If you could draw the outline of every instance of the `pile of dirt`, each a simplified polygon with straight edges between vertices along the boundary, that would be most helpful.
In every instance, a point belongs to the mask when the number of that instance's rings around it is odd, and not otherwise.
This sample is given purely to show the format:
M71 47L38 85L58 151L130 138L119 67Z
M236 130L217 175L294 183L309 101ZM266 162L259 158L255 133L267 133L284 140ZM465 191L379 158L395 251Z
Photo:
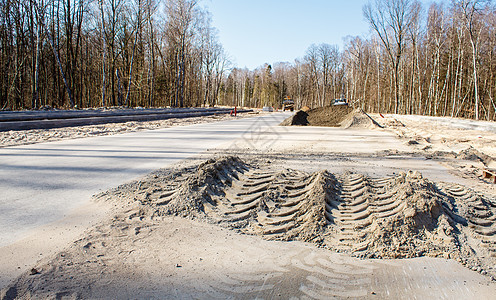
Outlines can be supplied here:
M459 158L465 160L480 161L486 168L490 168L492 169L496 168L496 163L495 159L479 151L470 145L468 148L461 151L457 154L457 158Z
M332 127L355 128L367 128L382 127L360 108L353 110L347 106L328 106L312 109L303 109L297 112L292 116L283 121L279 126L315 126Z
M331 197L331 192L335 195L337 182L333 175L325 171L309 174L293 170L283 170L268 173L258 168L256 162L246 163L234 155L210 160L186 168L157 171L143 180L122 185L112 190L95 195L96 200L111 202L120 206L138 206L133 211L133 219L138 213L141 218L154 218L171 215L194 219L202 219L243 233L260 235L269 240L295 240L322 243L325 232L326 221L323 217L325 208L322 204L322 200ZM285 222L279 221L282 216Z
M291 125L303 126L307 125L312 126L339 127L341 123L352 110L352 109L347 106L328 106L326 107L321 107L308 110L301 110L297 112L292 116L287 119L280 124L282 126L293 126Z
M170 215L202 219L242 233L258 235L268 240L297 240L315 243L342 252L347 252L359 257L376 258L409 258L421 256L442 257L456 259L470 267L496 276L495 262L496 246L496 199L488 198L460 185L437 184L425 179L417 172L403 173L393 177L375 179L359 174L347 174L336 176L326 171L321 171L310 174L292 169L272 170L255 161L247 163L237 157L230 156L209 160L198 165L177 170L157 172L145 180L127 185L100 195L100 199L117 202L121 200L138 207L133 214L137 211L143 218Z
M292 116L286 119L282 122L281 121L280 126L302 126L309 125L308 119L308 115L307 111L299 110Z
M374 191L377 187L372 185L366 193L375 192L377 196L366 196L371 200L368 205L371 211L366 219L370 217L370 225L357 227L361 228L359 233L355 233L355 241L364 246L363 250L354 248L355 252L365 257L372 258L408 258L426 255L435 257L458 258L460 254L456 234L456 221L451 218L452 213L442 205L451 202L444 194L439 192L435 184L425 179L417 172L410 172L407 174L403 173L389 182L380 189L384 192ZM364 223L356 222L350 222L355 226Z
M258 170L249 172L236 184L240 189L236 191L229 191L228 196L221 211L228 214L231 218L220 221L229 227L238 229L244 233L259 235L268 240L276 240L289 241L296 240L315 243L322 246L326 233L327 221L323 217L325 213L325 207L322 203L323 199L332 198L336 193L338 183L334 176L326 171L321 171L310 174L288 169L272 172L265 170ZM256 205L257 209L250 209Z
M342 105L340 106L329 106L325 107L315 108L307 112L309 113L307 118L310 126L338 127L342 124L341 123L352 110L349 106Z
M340 123L341 127L348 128L366 128L370 129L378 127L382 127L381 125L376 122L373 118L360 108L357 108L347 115L344 120Z
M114 189L96 195L95 200L100 201L109 201L123 206L136 204L140 206L140 214L155 217L167 215L195 218L201 218L205 217L206 206L215 205L219 198L225 196L225 190L241 174L248 169L248 165L236 157L230 156L207 160L200 164L176 170L172 169L160 170L149 175L146 179L122 185Z

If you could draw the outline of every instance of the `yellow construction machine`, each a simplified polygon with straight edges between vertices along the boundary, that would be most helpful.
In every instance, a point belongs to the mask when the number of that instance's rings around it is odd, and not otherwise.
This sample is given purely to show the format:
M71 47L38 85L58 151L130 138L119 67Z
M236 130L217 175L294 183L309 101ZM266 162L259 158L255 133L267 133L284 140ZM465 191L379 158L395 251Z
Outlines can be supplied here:
M283 111L290 110L290 111L294 111L294 102L291 97L287 96L285 96L283 101L282 108Z

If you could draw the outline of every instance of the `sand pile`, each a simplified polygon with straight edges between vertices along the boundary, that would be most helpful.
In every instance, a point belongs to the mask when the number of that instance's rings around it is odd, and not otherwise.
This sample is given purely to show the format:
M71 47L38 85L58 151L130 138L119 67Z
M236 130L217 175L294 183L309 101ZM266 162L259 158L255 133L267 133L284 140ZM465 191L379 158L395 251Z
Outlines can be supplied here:
M281 171L273 172L267 172L267 170L260 170L248 172L244 180L238 183L239 190L228 191L228 197L220 210L231 217L221 221L228 226L241 229L241 232L259 235L269 240L297 240L322 244L326 231L327 223L325 217L325 207L321 200L331 198L335 195L337 182L333 175L325 171L316 172L312 174L303 173L293 170L286 169Z
M343 208L336 217L338 226L341 231L337 236L339 249L341 245L352 247L352 251L361 256L372 258L407 258L425 255L447 257L459 257L459 248L454 233L457 221L451 219L452 212L443 206L451 200L440 192L435 184L425 179L417 172L411 172L407 174L403 173L394 178L378 180L374 180L367 178L359 178L353 181L345 177L344 181L353 182L346 186L342 194L342 204ZM354 191L351 197L349 191ZM342 212L346 212L344 217Z
M329 106L327 107L322 107L313 109L303 110L303 109L297 112L292 116L283 121L280 125L283 126L291 126L295 125L300 126L307 126L305 125L314 126L334 127L353 128L369 128L382 127L360 108L353 110L347 106Z
M370 128L383 127L379 124L370 116L364 111L360 108L357 108L347 115L341 123L340 122L341 127L348 128Z
M231 156L208 160L200 164L177 170L173 169L161 170L149 175L147 179L122 185L115 189L95 195L96 201L109 201L121 205L127 205L138 204L140 208L140 214L155 217L166 215L171 215L196 218L205 216L206 206L215 205L219 198L225 196L225 189L230 186L235 179L249 167L238 158Z
M299 110L292 116L288 118L279 124L281 126L304 126L309 124L308 119L308 111L300 110Z
M325 107L315 108L307 112L309 113L307 118L310 126L339 127L341 123L352 110L350 107L342 105L343 106L331 106Z
M304 111L305 110L300 110L280 124L282 126L298 125L303 126L305 125L314 126L340 127L340 122L344 120L347 115L353 110L347 106L328 106L324 107L316 108Z
M144 180L124 185L96 196L97 201L109 201L122 206L137 205L139 216L153 218L169 215L206 220L244 233L260 235L270 240L296 240L322 242L326 221L323 217L325 208L322 204L322 199L333 197L336 193L335 187L337 183L334 176L325 171L309 174L293 170L284 170L273 172L262 171L255 165L245 163L237 157L231 156L208 160L198 165L176 170L165 170L156 172Z
M495 275L494 261L496 247L496 199L489 198L459 185L436 184L424 178L417 172L403 173L397 176L377 179L358 174L347 174L336 176L326 171L311 173L288 169L273 170L255 162L247 163L236 157L222 157L183 169L157 172L145 180L127 185L100 195L100 199L119 203L120 199L135 199L126 204L137 205L139 213L143 218L176 215L192 218L200 218L243 233L258 235L268 240L297 240L316 243L338 251L347 252L359 257L376 258L410 258L420 256L444 257L456 259L470 266ZM475 259L473 253L484 253L483 259Z

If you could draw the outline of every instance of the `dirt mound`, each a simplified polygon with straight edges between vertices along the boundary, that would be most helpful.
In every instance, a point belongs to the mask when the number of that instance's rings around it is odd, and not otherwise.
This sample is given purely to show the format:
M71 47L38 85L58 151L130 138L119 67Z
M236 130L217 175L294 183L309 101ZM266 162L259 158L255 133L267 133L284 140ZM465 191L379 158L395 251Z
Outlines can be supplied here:
M238 157L223 157L219 159L212 159L200 164L195 172L188 178L175 187L173 193L169 195L167 192L161 195L161 199L171 199L156 203L165 208L159 212L162 214L185 215L189 215L196 212L205 213L205 205L215 205L218 197L224 196L224 189L231 184L233 180L237 178L239 173L242 173L247 167Z
M456 259L469 266L496 275L496 270L492 268L496 254L496 199L484 197L462 186L432 183L416 172L404 173L393 177L374 179L358 174L346 174L337 177L326 171L308 173L291 169L273 170L244 162L236 157L221 157L187 168L155 174L148 179L99 196L107 200L130 199L140 207L137 211L144 216L152 217L170 215L204 219L246 234L255 234L269 240L297 240L316 243L338 251L348 252L356 256L371 258L410 258L420 256L444 257ZM479 253L483 259L476 258L472 253Z
M283 126L287 126L298 125L303 126L307 125L312 126L337 127L352 128L367 128L382 127L360 108L353 110L347 106L329 106L327 107L322 107L313 109L303 110L303 109L297 112L292 116L283 121L280 125Z
M302 126L307 125L309 124L308 119L308 114L306 111L300 110L299 110L292 116L280 123L280 126L291 126L298 125Z
M338 127L340 126L340 124L352 110L350 107L343 105L339 106L330 106L311 109L308 113L308 121L310 126Z
M451 220L449 214L443 207L443 203L449 203L449 199L437 190L436 186L422 177L418 172L402 173L394 178L378 180L374 180L357 175L345 176L342 197L343 211L347 213L346 218L341 214L336 216L338 226L343 228L337 236L337 249L350 247L356 255L372 258L407 258L425 255L434 256L450 257L450 255L459 255L459 250L455 243L453 233L456 229L446 220Z
M360 108L357 108L347 115L341 123L340 122L341 127L348 128L370 128L368 129L379 127L383 127L379 124L372 118Z
M94 196L97 201L110 201L116 203L131 204L136 203L141 206L140 212L148 215L151 211L152 216L171 215L186 217L205 217L206 206L215 205L219 198L225 196L224 190L249 167L237 157L229 156L209 160L197 165L177 170L163 170L154 173L144 180L123 185L115 189Z
M485 167L495 169L496 167L496 163L495 159L479 151L470 145L467 149L463 150L458 153L456 157L465 160L479 161L484 164Z
M352 110L347 106L329 106L311 109L306 111L302 110L299 111L292 116L287 119L280 124L282 126L287 126L296 125L303 126L307 125L312 126L339 127L341 123Z
M245 174L238 184L239 190L229 191L227 198L219 209L221 213L218 217L226 214L228 218L220 221L230 227L241 229L242 232L259 235L269 240L297 240L322 244L326 231L327 223L325 217L325 208L321 200L332 197L336 190L337 182L333 175L325 171L309 174L293 170L286 169L278 172L269 172L265 170L254 170Z

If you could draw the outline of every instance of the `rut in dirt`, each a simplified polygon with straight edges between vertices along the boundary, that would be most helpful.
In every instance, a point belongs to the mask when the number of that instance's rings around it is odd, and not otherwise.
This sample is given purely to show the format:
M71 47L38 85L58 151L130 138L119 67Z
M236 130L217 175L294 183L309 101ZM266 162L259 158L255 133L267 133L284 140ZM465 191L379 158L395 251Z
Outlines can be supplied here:
M115 201L131 198L140 205L140 213L144 216L158 217L166 215L174 215L207 220L246 234L258 235L268 240L290 241L295 240L315 243L327 248L365 258L409 258L421 256L441 257L454 259L485 274L496 275L494 264L496 260L496 199L475 192L463 186L452 184L431 182L417 172L410 172L384 178L371 178L364 175L351 173L335 175L324 170L310 174L302 171L289 169L272 169L261 164L245 162L237 157L221 157L184 169L156 173L147 180L132 184L126 189L132 197L118 189L118 195L112 192L101 194L100 198Z

